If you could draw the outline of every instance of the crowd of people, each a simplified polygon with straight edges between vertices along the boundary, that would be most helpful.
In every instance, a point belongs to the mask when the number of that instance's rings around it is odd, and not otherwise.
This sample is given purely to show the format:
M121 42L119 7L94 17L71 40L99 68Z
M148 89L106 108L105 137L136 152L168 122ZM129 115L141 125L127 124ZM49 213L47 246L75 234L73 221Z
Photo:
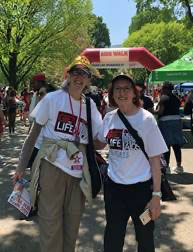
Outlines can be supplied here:
M168 174L170 170L170 148L173 148L176 159L176 173L183 173L181 148L184 143L180 113L181 100L173 93L173 85L166 81L162 86L151 90L152 97L147 95L144 83L135 82L131 77L125 74L119 74L113 78L108 90L93 92L89 91L93 76L96 72L86 57L80 56L69 66L64 84L61 89L47 84L45 75L41 73L34 76L32 80L32 92L25 88L19 95L11 88L1 90L0 133L8 119L9 134L13 135L15 131L15 120L17 112L25 127L29 119L29 132L22 149L18 166L13 177L14 184L25 176L26 168L31 168L31 191L33 208L38 210L38 214L40 234L40 244L42 252L52 251L57 252L74 252L81 218L85 208L85 200L92 204L92 194L91 179L87 159L86 145L88 144L86 97L90 97L92 117L91 123L95 148L99 150L108 145L109 151L107 175L104 182L104 195L106 219L106 225L104 235L104 252L122 252L124 244L127 222L131 216L133 222L136 236L138 252L154 252L154 221L160 217L161 179L160 157L163 153L166 160ZM192 115L193 96L191 92L185 103L184 112ZM151 221L144 226L140 219L140 215L148 208ZM123 120L136 132L142 144L143 149Z
M9 131L9 135L11 136L15 134L15 127L16 117L18 114L20 121L25 127L31 126L32 122L30 118L30 114L36 105L46 93L57 90L57 87L47 83L45 75L41 73L34 76L33 77L30 84L30 87L26 88L19 92L11 87L4 87L0 89L0 110L2 115L1 118L2 118L0 123L1 127L1 135L3 132L3 128L8 125Z

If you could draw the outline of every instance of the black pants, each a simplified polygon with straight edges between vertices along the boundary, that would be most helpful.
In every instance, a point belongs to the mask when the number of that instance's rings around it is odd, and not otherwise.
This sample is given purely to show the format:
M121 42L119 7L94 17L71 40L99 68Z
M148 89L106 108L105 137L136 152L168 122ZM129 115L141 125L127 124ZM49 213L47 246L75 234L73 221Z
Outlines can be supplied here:
M9 133L14 133L15 129L15 125L16 115L16 111L12 112L8 112L9 126Z
M123 250L125 234L126 234L126 229L129 218L131 217L134 224L135 232L136 236L136 240L138 244L138 252L155 252L154 242L154 238L153 234L154 230L154 222L152 221L145 225L142 224L138 216L143 212L146 205L152 197L151 181L144 182L131 185L123 185L115 183L107 177L104 188L106 219L107 222L105 230L104 241L104 252L122 252Z
M171 147L173 148L174 153L176 160L176 162L181 164L182 158L181 150L181 146L177 144L171 146L169 145L167 145L169 151L165 153L164 152L164 157L168 166L169 166L170 159Z

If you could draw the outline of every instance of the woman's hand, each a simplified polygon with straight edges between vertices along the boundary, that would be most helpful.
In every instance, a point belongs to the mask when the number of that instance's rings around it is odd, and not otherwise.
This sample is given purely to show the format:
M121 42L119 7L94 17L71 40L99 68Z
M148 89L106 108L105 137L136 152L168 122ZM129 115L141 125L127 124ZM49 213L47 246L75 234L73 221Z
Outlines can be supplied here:
M146 209L147 207L150 211L151 219L154 220L158 219L160 216L161 211L160 202L160 197L158 196L153 196L151 200L150 200L146 206Z
M24 176L24 172L22 172L16 171L12 178L13 182L13 185L15 185L17 181L23 177Z

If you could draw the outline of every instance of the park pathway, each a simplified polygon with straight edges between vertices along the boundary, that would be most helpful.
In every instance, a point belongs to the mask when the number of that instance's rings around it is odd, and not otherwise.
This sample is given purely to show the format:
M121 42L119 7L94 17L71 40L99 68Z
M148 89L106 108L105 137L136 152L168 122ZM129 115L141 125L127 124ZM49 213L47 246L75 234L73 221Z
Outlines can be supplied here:
M17 131L15 136L9 137L6 131L0 145L0 154L1 158L0 163L0 252L40 252L39 246L38 219L31 221L19 220L19 212L6 202L12 189L11 177L17 164L20 150L27 133L27 129L18 122ZM176 202L162 203L162 213L161 217L156 223L155 237L156 247L156 252L193 252L193 149L183 149L183 164L185 171L183 175L172 174L168 177L178 198ZM105 224L104 207L102 194L100 194L94 204L92 208L87 208L82 221L77 246L76 252L102 252L103 233ZM130 221L128 225L124 251L135 252L135 241L132 222ZM172 154L172 165L175 166L174 158Z

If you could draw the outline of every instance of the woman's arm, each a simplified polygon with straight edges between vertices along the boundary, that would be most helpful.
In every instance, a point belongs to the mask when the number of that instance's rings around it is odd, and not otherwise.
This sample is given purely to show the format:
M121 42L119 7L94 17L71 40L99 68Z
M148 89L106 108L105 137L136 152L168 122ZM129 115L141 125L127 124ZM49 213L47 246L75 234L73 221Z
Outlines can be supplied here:
M151 168L153 183L153 192L161 192L161 174L160 159L160 155L158 156L156 156L149 158L149 161ZM157 220L155 219L159 218L161 210L160 205L160 197L158 196L152 196L152 198L149 203L148 203L146 207L150 209L151 216L152 220Z
M161 103L160 102L157 106L157 108L154 112L154 114L158 114L160 116L163 114L164 110L164 105Z
M149 160L151 168L153 183L153 191L156 192L160 192L161 188L161 174L160 159L160 155L158 156L156 156L149 158Z
M13 176L13 183L15 184L17 180L23 177L25 170L27 167L27 165L32 154L33 149L35 145L37 139L39 135L42 128L42 125L38 124L34 122L34 123L30 132L23 145L18 166L17 166L15 174Z

